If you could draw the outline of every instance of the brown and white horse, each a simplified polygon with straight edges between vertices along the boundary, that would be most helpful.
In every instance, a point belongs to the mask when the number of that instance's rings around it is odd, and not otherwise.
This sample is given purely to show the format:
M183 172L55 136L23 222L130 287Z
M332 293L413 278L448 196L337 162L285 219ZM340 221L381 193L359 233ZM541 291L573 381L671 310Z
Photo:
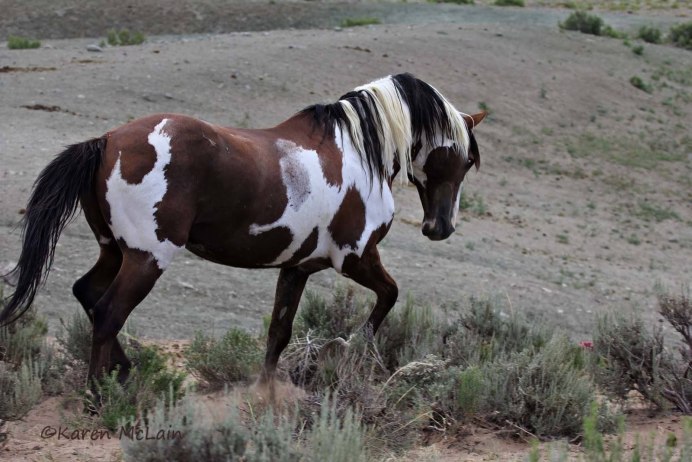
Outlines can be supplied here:
M472 130L486 114L467 115L457 111L436 89L409 74L400 74L358 87L332 104L310 106L274 128L253 130L226 128L178 114L158 114L138 119L92 140L70 146L43 170L36 182L26 210L16 289L0 314L0 323L9 324L25 312L49 271L58 237L80 205L101 249L95 265L73 285L73 291L94 325L89 377L96 377L119 366L121 380L125 379L131 366L116 337L131 312L147 295L174 257L185 248L205 259L225 265L248 268L280 268L262 379L272 379L280 354L290 340L293 320L309 275L330 267L375 292L378 297L366 325L374 334L397 299L398 288L381 263L377 247L390 228L395 209L391 186L399 170L416 185L424 209L423 234L434 241L447 238L454 230L462 181L471 167L481 162Z

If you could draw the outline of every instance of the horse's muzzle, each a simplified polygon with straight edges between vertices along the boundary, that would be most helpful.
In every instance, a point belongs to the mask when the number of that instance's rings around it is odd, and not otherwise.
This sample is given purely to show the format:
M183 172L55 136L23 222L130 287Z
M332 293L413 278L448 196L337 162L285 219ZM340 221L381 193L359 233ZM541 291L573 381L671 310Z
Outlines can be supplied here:
M431 240L436 241L443 240L449 237L455 230L454 226L446 220L440 220L438 219L433 222L425 221L422 226L422 234L429 238Z

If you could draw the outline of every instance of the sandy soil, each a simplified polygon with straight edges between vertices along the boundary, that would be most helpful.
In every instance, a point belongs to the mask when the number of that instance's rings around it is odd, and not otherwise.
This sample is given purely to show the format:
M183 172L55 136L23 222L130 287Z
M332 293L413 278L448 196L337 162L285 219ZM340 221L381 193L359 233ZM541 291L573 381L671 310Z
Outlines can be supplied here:
M0 73L0 267L16 262L20 241L16 226L34 178L51 157L65 145L95 136L132 118L155 112L183 112L217 123L247 127L274 125L311 102L331 100L350 88L386 74L409 70L436 86L463 111L475 111L482 101L493 114L477 131L484 165L470 177L465 190L478 213L466 213L455 236L441 243L428 242L418 230L422 212L413 187L396 187L397 221L381 247L384 261L403 292L435 305L465 300L469 296L497 296L508 308L542 315L576 336L586 336L594 313L608 309L627 310L637 307L651 313L654 283L660 281L674 289L690 281L691 232L689 137L683 121L689 121L690 104L680 99L689 92L689 52L667 46L648 46L643 58L634 54L618 40L561 32L555 26L537 26L533 17L558 11L512 9L516 19L507 23L503 8L485 8L489 22L496 11L499 16L494 24L466 23L466 9L437 11L438 5L415 5L446 17L446 22L417 22L352 29L251 32L211 35L152 37L143 46L108 48L102 54L85 51L95 39L45 41L42 49L26 51L0 50L0 64L11 71ZM186 254L177 259L133 317L144 335L161 338L187 338L197 329L222 332L234 324L258 328L262 315L270 312L275 272L239 270L213 265ZM36 302L54 327L58 318L78 308L69 287L94 262L98 249L84 221L78 218L60 240L52 273ZM652 141L670 149L676 161L650 161L644 169L611 159L608 150L616 150L626 159L631 149ZM647 81L659 70L687 78L686 85L662 78L668 85L649 94L630 85L629 78L638 74ZM673 212L675 218L654 222L641 210L642 203ZM309 288L329 290L338 276L331 271L312 277ZM593 154L589 136L597 137L608 149ZM53 112L27 109L34 105L60 108ZM635 15L621 15L621 21L642 22ZM567 151L567 145L579 150L573 157Z
M0 270L13 265L19 254L20 236L16 226L36 175L63 146L98 135L133 118L156 112L181 112L226 125L260 127L278 123L309 103L332 100L355 86L386 74L409 71L438 87L459 109L469 112L488 106L492 116L476 130L482 157L482 170L471 174L465 189L471 205L453 238L439 243L427 241L419 231L422 210L413 187L396 187L397 219L381 248L384 263L405 294L435 306L461 304L470 296L494 297L506 308L542 318L578 339L588 339L597 313L636 310L655 321L655 287L659 282L674 291L692 282L692 144L689 131L692 113L690 52L664 45L646 45L642 57L635 54L619 40L558 31L556 24L569 13L560 9L412 4L251 3L226 5L213 15L215 1L195 2L201 11L193 25L189 1L168 12L154 9L164 3L148 0L141 11L109 10L110 1L1 1L0 35L17 32L44 38L41 50L15 51L0 47ZM236 325L259 329L262 316L270 313L276 272L225 268L184 253L176 260L132 317L140 333L149 338L186 339L197 330L219 334ZM79 218L62 235L51 276L35 302L55 333L59 318L79 308L70 285L94 263L98 248L84 220ZM642 24L670 25L688 13L684 10L602 14L615 27L632 31ZM110 26L123 26L153 34L144 45L86 52L86 46L99 41ZM384 25L335 31L342 18L370 15L381 17ZM327 292L342 278L330 270L312 277L307 288ZM226 20L238 12L233 7L259 15L237 23ZM650 94L629 83L637 75L653 87ZM215 33L291 26L311 29ZM310 20L285 22L301 14Z

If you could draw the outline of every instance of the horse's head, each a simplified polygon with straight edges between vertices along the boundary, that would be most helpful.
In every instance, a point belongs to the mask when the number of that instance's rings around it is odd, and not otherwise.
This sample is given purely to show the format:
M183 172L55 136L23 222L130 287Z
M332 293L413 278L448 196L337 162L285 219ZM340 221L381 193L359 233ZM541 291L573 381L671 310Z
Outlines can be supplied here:
M414 147L414 156L412 162L413 171L409 178L417 188L424 211L424 218L421 232L431 240L443 240L450 236L455 230L462 183L466 174L474 164L477 169L480 165L480 158L477 144L472 132L473 128L481 122L486 115L485 111L474 115L463 115L468 128L469 142L466 159L458 149L462 149L455 143L442 139L427 146L420 144Z

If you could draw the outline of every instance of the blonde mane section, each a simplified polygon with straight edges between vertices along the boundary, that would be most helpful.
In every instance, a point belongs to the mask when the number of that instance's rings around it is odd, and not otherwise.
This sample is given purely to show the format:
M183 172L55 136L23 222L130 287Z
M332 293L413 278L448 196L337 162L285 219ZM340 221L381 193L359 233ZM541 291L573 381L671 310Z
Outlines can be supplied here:
M379 116L378 133L383 150L382 156L388 174L392 175L395 156L398 156L399 165L407 172L399 176L401 183L408 183L408 174L413 173L411 149L413 142L413 132L410 109L399 93L391 75L355 88L356 92L367 92L372 98L376 107L374 108ZM440 98L444 105L444 109L452 130L452 141L461 144L461 154L464 160L468 159L469 136L463 114L456 110L437 90L433 88ZM352 128L351 139L357 150L361 152L365 151L360 119L356 110L348 100L341 100L340 103ZM434 148L433 143L439 142L441 146L449 134L438 134L438 140L421 140Z

